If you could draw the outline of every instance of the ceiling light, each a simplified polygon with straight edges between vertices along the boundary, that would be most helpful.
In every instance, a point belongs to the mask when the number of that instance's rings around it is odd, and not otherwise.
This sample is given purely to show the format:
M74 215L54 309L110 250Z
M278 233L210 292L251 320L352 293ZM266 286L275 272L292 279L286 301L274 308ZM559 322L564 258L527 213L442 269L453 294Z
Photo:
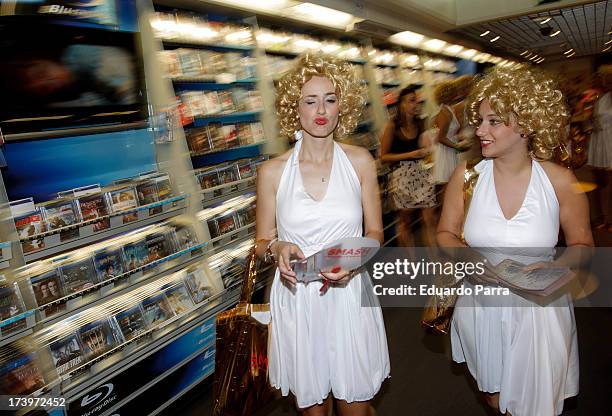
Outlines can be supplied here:
M490 40L490 42L494 42L498 40L500 37L499 35L495 37Z
M490 33L490 31L488 30L480 34L480 38L481 37L485 36Z
M532 52L528 52L525 56L525 58L528 58L533 55Z
M443 41L438 39L430 39L423 43L423 48L434 52L437 52L441 50L446 46L446 42Z
M541 26L543 24L549 23L548 22L553 19L550 17L548 17L541 21L540 22Z
M354 16L350 14L326 7L310 3L302 3L291 7L284 8L281 12L282 15L286 17L309 22L315 24L341 29L345 29L348 25L356 20Z
M605 52L611 49L612 47L612 45L610 45L608 46L601 51L604 52Z
M295 45L303 49L317 49L321 47L321 43L320 42L308 39L297 39L294 43L295 43Z
M321 48L324 53L329 54L330 54L336 51L341 48L341 45L337 44L326 44Z
M535 61L537 64L538 64L542 63L545 59L546 58L541 58Z
M561 31L559 30L556 31L550 34L550 37L554 37L558 35Z
M538 55L536 54L534 55L530 58L528 59L531 61L532 61L538 58Z
M275 14L280 10L290 6L293 2L289 0L269 0L263 1L241 0L220 0L219 2L229 5L257 11L271 12Z
M405 32L400 32L390 36L389 40L396 43L408 46L412 46L414 47L419 46L424 39L424 36L418 33L413 32L409 31L403 31Z
M567 55L566 54L566 58L569 58L575 55L575 52L573 52Z
M572 48L570 49L565 51L564 54L567 54L575 50Z
M611 43L612 43L612 39L608 40L606 43L605 41L605 45L607 45Z
M526 50L526 51L523 52L519 55L522 56L529 54L530 52Z

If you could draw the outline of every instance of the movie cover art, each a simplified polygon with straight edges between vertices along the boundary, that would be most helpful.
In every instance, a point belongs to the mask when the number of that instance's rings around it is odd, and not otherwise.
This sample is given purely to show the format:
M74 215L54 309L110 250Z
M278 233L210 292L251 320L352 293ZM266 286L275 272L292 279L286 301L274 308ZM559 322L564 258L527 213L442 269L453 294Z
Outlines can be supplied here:
M238 138L238 132L234 123L229 125L223 125L221 132L222 132L224 143L225 141L225 147L230 148L236 147L240 145L240 142Z
M230 213L216 218L218 235L222 235L233 231L237 229L238 227L236 219L234 213Z
M184 284L181 283L177 285L166 290L165 293L169 303L172 309L176 315L180 315L192 309L194 305L188 292Z
M38 307L46 305L59 299L64 296L63 285L58 271L54 269L52 270L37 276L33 276L30 280L32 289ZM52 305L44 308L44 312L48 316L52 315L65 309L65 303L59 303L61 304Z
M255 174L255 170L253 166L250 161L246 161L238 164L238 170L240 178L241 179L245 179L253 177Z
M145 239L143 239L137 241L133 243L128 244L123 247L124 259L124 264L126 265L127 271L131 271L143 266L148 263L148 251Z
M198 304L204 301L210 297L213 293L213 289L210 285L210 283L206 275L203 271L199 269L195 269L195 270L188 272L185 278L185 283L194 303Z
M177 226L175 229L175 236L177 244L177 252L197 245L198 241L194 231L188 226Z
M222 132L222 123L208 123L208 133L211 145L214 150L226 149L224 138Z
M163 201L170 198L172 195L172 190L170 178L168 175L159 175L161 176L155 177L155 181L157 185L158 197L159 201Z
M95 358L113 349L117 344L111 325L107 319L103 319L96 322L91 323L81 327L78 331L83 349L84 355L90 360Z
M97 232L108 229L110 226L110 219L108 218L109 212L104 195L102 194L94 194L78 198L81 215L83 221L89 221L97 218L106 217L94 223L93 224L93 231Z
M126 341L129 341L144 333L148 330L140 304L121 312L114 316L120 329Z
M16 217L15 220L15 224L18 235L20 239L28 238L46 231L46 229L42 215L39 211L35 211ZM22 247L24 254L36 251L45 248L44 238L41 237L36 239L22 242Z
M162 233L154 233L147 236L146 239L146 244L148 255L148 263L161 259L170 255L171 253L168 242L168 238L166 234Z
M105 281L111 279L124 273L123 260L121 249L114 250L106 250L95 255L94 260L94 264L99 281Z
M57 201L49 201L42 206L46 221L47 229L50 230L56 229L73 225L79 222L73 201L69 200L59 200Z
M213 171L208 171L197 174L197 179L200 185L201 189L206 189L218 186L219 182L218 176L216 170L211 170Z
M91 259L89 258L84 260L69 264L64 265L60 267L61 274L63 279L64 287L67 295L83 291L92 287L97 283L96 274Z
M27 354L5 363L0 369L0 395L28 395L44 387L45 383L42 373L35 360L33 354Z
M138 198L140 205L146 205L154 203L159 201L158 189L155 180L146 180L137 185L136 189L137 189Z
M237 181L238 177L237 170L235 165L232 165L222 169L218 169L217 171L219 179L219 184L225 184Z
M207 128L205 127L191 129L186 136L189 148L192 152L203 152L211 150L211 145L209 141Z
M19 289L16 283L11 284L3 283L0 286L0 322L14 317L26 311L20 295ZM3 336L25 328L27 325L26 319L22 318L5 326L0 327L0 332Z
M143 300L142 304L144 312L145 321L149 327L154 327L173 317L174 313L165 295L160 293L159 295L155 295Z
M217 96L218 96L218 100L220 104L222 114L226 114L231 113L235 111L234 103L232 98L232 94L230 90L219 90Z
M238 135L239 141L241 145L246 145L253 144L254 142L253 134L251 128L250 123L238 123L237 125Z
M138 202L136 192L133 187L122 187L122 188L110 191L109 190L109 195L111 203L111 207L113 212L118 212L133 209L138 207Z
M73 371L84 363L84 358L83 351L76 334L71 334L63 338L50 344L49 348L52 356L53 363L57 370L58 376L64 375Z
M255 208L253 207L248 207L238 211L236 215L238 219L238 222L240 227L244 227L251 224L255 222Z

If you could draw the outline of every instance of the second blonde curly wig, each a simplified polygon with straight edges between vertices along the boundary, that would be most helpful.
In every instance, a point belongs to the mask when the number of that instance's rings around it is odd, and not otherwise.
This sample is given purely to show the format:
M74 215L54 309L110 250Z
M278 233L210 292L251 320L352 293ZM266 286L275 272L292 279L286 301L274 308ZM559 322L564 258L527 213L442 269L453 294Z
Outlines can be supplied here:
M556 148L560 146L569 114L562 94L551 77L540 70L533 68L510 69L498 67L475 84L468 99L466 110L470 124L478 126L480 122L479 107L483 100L487 100L495 113L503 120L506 125L510 125L510 115L514 116L522 134L526 134L529 139L529 150L533 157L540 160L546 160L551 159Z
M301 129L298 111L299 102L303 85L314 76L327 77L335 87L339 102L339 118L338 125L334 133L336 139L344 137L351 133L357 125L364 107L365 102L363 85L356 75L354 68L349 63L327 55L317 54L305 54L297 59L296 65L281 78L278 84L276 106L280 127L280 134L292 140L295 132Z

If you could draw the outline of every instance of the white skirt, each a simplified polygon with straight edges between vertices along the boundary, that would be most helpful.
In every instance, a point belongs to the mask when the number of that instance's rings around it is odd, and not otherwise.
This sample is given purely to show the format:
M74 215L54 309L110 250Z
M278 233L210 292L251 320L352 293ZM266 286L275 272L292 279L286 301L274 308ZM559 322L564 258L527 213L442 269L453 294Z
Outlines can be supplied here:
M607 169L612 169L612 126L607 126L609 127L593 132L589 141L588 158L588 165L598 168Z
M269 346L269 378L272 386L281 390L284 397L291 391L296 398L298 407L303 408L322 403L331 392L335 398L349 402L367 401L373 398L379 390L383 381L389 376L390 368L386 336L381 309L375 296L368 297L362 307L361 284L372 285L368 274L357 275L344 287L330 287L325 294L319 294L322 282L300 283L292 289L283 283L277 270L271 290L270 303L272 318ZM371 290L364 292L372 294Z
M509 412L514 416L547 416L562 414L564 399L578 394L579 368L576 328L572 303L566 295L543 307L512 293L510 296L491 297L479 296L462 296L457 300L451 330L453 360L460 363L466 362L481 391L491 393L499 392L499 405L501 413Z
M438 143L435 149L434 155L433 179L435 184L447 184L459 161L459 152L451 147Z

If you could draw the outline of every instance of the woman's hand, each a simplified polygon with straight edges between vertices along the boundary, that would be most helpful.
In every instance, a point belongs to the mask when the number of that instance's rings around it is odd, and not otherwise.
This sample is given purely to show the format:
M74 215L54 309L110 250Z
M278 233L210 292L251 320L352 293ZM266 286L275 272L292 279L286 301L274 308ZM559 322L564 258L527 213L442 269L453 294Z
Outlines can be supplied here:
M290 263L291 259L304 259L305 256L300 248L295 244L282 241L275 241L270 248L277 263L281 278L292 285L296 285L297 281L296 279L297 275L293 270Z
M326 279L323 281L323 285L320 290L321 294L325 293L330 285L343 284L348 283L353 276L354 276L353 272L342 268L339 266L337 266L327 271L320 271L320 274Z

